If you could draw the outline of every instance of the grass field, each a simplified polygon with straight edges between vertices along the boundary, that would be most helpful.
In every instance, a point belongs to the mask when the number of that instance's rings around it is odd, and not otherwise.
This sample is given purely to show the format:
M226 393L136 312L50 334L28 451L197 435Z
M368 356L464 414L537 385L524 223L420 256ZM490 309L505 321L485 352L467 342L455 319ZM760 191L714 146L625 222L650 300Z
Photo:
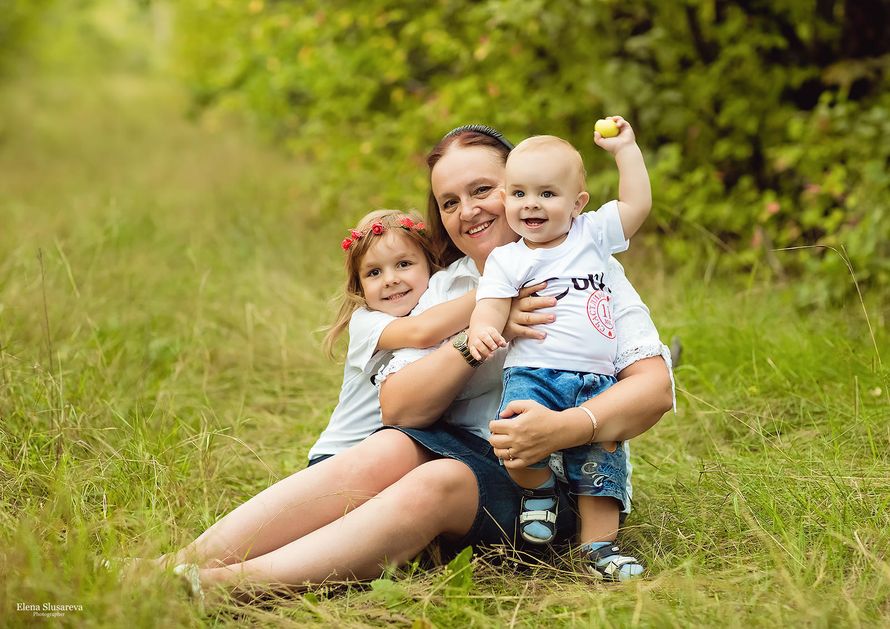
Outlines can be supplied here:
M478 556L445 569L392 571L371 587L333 588L248 606L231 602L214 606L202 617L169 576L123 584L94 564L102 556L152 555L185 543L245 498L304 465L305 454L336 402L341 366L323 359L316 330L330 314L325 302L340 286L339 234L366 207L321 208L299 162L264 146L244 128L221 114L188 123L186 96L164 81L113 73L97 79L49 77L6 86L0 97L0 389L0 625L161 626L216 624L375 626L873 626L890 625L890 348L880 296L867 294L835 309L798 310L787 287L759 277L721 278L698 269L654 270L653 256L626 254L629 275L651 307L665 340L677 334L685 346L677 377L679 410L634 442L636 509L628 521L622 542L648 562L652 576L630 585L608 588L578 577L564 564L520 570ZM17 604L82 605L58 618L37 617Z

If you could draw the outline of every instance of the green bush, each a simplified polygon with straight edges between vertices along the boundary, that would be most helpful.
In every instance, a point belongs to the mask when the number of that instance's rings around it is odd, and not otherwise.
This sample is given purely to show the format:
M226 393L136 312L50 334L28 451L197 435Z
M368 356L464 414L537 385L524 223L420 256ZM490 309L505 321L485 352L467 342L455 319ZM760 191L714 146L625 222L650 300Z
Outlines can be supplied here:
M21 60L22 55L27 51L31 36L39 26L41 20L50 6L53 0L0 0L0 75L9 74Z
M890 207L888 177L890 97L885 88L890 46L878 27L890 17L888 2L658 2L499 0L477 2L372 0L362 3L311 0L293 3L204 0L178 6L178 57L199 106L214 105L243 110L279 140L306 158L323 210L355 216L373 206L418 206L424 204L424 153L448 128L468 122L490 122L515 138L546 132L565 136L581 148L587 162L593 199L615 194L615 169L590 140L595 118L619 112L633 123L650 164L656 201L652 232L670 258L681 261L707 253L725 268L744 270L764 265L780 276L807 273L812 280L801 284L801 298L818 302L845 294L852 286L844 259L827 248L844 249L861 283L885 284L889 279ZM810 245L817 247L780 253L772 250Z

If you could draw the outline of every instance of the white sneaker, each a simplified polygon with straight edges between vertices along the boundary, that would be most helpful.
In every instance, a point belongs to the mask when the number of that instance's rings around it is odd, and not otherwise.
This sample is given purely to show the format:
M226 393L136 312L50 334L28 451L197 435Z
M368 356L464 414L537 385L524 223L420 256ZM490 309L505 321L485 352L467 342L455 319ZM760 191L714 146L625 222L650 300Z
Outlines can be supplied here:
M195 601L198 606L200 613L204 615L205 599L205 595L200 580L200 570L197 564L191 563L178 564L173 569L173 574L180 577L186 586L189 596Z

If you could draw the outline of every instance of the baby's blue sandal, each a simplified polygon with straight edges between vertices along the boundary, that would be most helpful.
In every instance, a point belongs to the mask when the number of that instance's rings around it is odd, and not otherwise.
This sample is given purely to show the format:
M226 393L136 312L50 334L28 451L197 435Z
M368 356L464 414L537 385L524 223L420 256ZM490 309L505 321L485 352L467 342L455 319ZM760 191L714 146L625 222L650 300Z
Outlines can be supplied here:
M554 486L532 489L520 489L523 495L518 520L520 533L523 539L534 544L548 544L553 541L556 534L556 527L558 508L558 498Z
M593 576L606 582L625 582L640 577L645 569L644 565L634 557L622 555L619 546L609 542L585 544L582 549L586 555L584 559L584 567Z

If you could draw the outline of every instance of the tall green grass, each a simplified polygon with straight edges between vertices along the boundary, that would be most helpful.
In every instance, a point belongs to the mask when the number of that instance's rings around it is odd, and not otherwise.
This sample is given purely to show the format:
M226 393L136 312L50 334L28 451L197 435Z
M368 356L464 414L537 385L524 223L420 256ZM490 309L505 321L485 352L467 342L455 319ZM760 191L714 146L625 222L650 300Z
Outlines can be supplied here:
M339 234L367 209L359 198L331 220L298 162L264 146L223 114L188 123L185 96L164 81L111 73L102 77L24 79L0 94L0 564L0 624L14 626L51 622L67 626L244 624L368 626L873 626L890 624L890 421L890 353L880 295L833 310L797 311L787 287L748 278L711 278L704 268L658 269L656 252L627 253L628 273L650 306L665 339L677 334L685 347L677 376L678 410L634 442L636 507L623 534L623 545L648 562L652 576L630 585L604 587L575 574L570 560L524 567L488 554L459 558L448 568L390 570L370 587L325 588L307 595L271 597L259 606L220 601L201 616L173 581L163 575L122 584L95 564L102 557L161 553L187 542L247 497L304 465L305 454L336 402L341 366L323 359L316 330L331 315L326 302L340 287ZM48 621L16 609L17 603L81 604L84 608Z

